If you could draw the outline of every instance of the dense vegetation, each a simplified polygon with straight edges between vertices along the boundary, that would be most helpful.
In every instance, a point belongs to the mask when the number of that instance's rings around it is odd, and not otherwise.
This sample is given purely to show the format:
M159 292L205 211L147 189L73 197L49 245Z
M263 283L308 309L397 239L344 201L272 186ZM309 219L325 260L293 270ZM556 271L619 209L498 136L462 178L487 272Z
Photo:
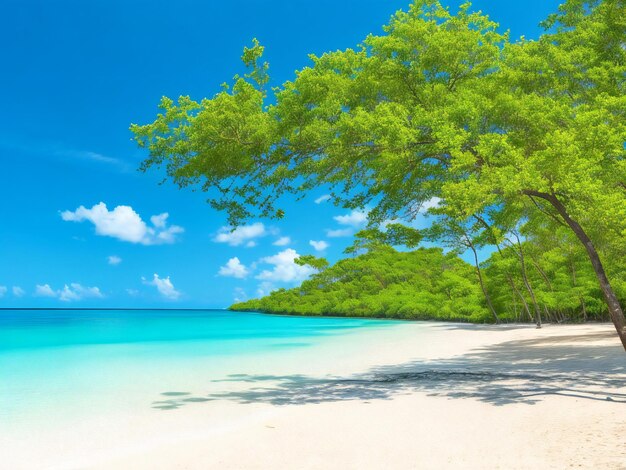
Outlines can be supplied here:
M321 271L295 289L274 291L269 296L233 305L230 309L311 315L381 317L415 319L437 319L478 322L491 321L490 312L485 308L479 287L474 281L473 268L454 254L444 255L440 248L420 249L409 252L398 252L390 247L381 247L354 258L343 259L330 268Z
M472 251L487 244L499 247L505 258L519 258L522 294L530 297L529 309L539 325L543 304L557 310L566 308L554 304L554 295L539 296L534 292L531 266L516 243L505 242L524 225L527 237L555 224L567 232L561 239L582 247L615 327L626 350L626 320L618 297L620 280L609 264L623 251L626 228L626 0L568 0L544 22L545 32L538 40L511 41L492 21L466 3L454 14L437 0L415 0L408 10L394 14L382 35L370 35L356 48L322 54L281 86L269 87L268 64L262 61L263 47L256 42L241 57L249 70L212 98L199 101L183 96L176 101L164 97L154 123L131 126L138 144L150 151L142 169L160 165L179 186L198 185L208 193L213 207L227 212L233 225L255 216L282 218L281 195L301 194L314 188L331 187L333 202L347 208L368 208L371 228L387 220L411 221L424 201L438 197L440 224L431 234L447 245L462 246ZM476 266L481 290L494 321L498 320L497 302L506 302L504 293L489 291L480 266ZM507 283L512 275L498 258L485 269L501 269ZM585 302L585 313L596 304ZM506 304L504 310L514 310L514 304Z
M386 244L367 244L367 252L352 258L343 259L330 268L319 262L320 272L296 288L278 290L263 298L250 300L233 305L230 309L309 315L357 316L387 318L452 320L478 323L493 322L494 318L487 305L486 297L490 299L499 321L536 321L537 310L540 319L556 322L605 321L609 319L608 311L592 270L581 247L569 240L565 229L543 234L550 240L542 240L535 236L524 241L513 240L480 265L487 295L482 293L476 268L459 258L454 251L444 254L441 248L420 248L414 251L397 251ZM618 295L626 305L626 263L621 262L621 266L615 265ZM544 249L547 243L555 248Z
M565 227L551 226L542 230L535 228L529 233L514 234L483 264L489 292L495 308L504 317L522 321L537 321L537 317L553 322L609 321L610 317L607 306L593 270L588 261L584 248L575 242L574 236ZM606 247L607 252L612 252L615 256L607 260L606 266L613 279L613 285L622 306L626 305L626 259Z

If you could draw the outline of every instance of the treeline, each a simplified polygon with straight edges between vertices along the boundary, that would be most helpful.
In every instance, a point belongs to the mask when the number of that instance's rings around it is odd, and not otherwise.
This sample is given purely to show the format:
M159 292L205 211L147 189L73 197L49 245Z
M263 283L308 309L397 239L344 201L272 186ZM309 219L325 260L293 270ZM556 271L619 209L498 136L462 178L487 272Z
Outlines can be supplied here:
M577 322L610 320L608 309L594 272L583 248L575 240L566 228L552 228L530 233L523 242L520 235L513 236L507 245L494 252L482 265L487 283L487 291L501 319L519 321ZM617 256L613 258L607 258L605 264L612 274L613 286L622 305L626 305L626 272L624 259Z
M480 290L474 279L473 268L454 254L444 254L440 248L422 248L409 252L399 252L390 247L381 246L357 257L344 259L314 275L295 289L280 289L265 297L233 305L230 309L309 315L322 315L399 318L410 319L438 319L458 321L485 322L490 320L490 313L484 306Z
M453 251L446 253L440 248L419 248L413 251L400 251L381 243L372 243L359 246L365 253L339 261L334 265L322 270L294 289L280 289L263 298L250 300L230 306L232 310L251 310L271 313L370 317L425 320L429 319L478 323L502 322L564 322L609 321L609 314L593 271L582 249L574 243L568 231L553 228L529 235L511 234L478 269L464 261ZM609 263L615 272L615 286L623 305L626 299L626 278L622 259L616 259ZM480 269L486 292L481 289L478 275ZM489 301L497 315L490 312Z

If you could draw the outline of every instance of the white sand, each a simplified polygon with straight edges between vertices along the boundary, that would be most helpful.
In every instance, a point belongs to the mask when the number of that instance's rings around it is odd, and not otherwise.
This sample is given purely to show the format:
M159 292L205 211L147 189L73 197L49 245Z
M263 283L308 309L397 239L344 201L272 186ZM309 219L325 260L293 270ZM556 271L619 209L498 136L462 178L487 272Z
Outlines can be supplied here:
M372 332L355 343L326 350L313 349L285 362L261 365L244 380L215 383L209 391L163 398L178 409L148 409L103 416L88 422L79 421L51 432L55 424L29 432L29 441L0 435L0 468L15 470L23 468L184 469L550 469L555 468L626 469L626 356L611 325L549 326L539 330L526 326L484 327L430 323L402 324L387 330Z

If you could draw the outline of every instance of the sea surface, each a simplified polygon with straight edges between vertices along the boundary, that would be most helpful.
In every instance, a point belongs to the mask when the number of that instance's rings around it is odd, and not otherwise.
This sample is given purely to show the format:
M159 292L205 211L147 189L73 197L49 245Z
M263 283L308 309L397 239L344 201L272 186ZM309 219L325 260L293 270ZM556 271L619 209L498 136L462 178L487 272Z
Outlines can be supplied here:
M269 373L274 367L284 371L306 372L308 363L321 356L327 359L350 353L352 345L362 345L372 336L393 328L399 322L367 319L278 316L220 310L0 310L0 430L21 429L26 432L35 423L51 425L61 422L140 409L158 409L159 398L181 394L206 395L223 381L261 372Z

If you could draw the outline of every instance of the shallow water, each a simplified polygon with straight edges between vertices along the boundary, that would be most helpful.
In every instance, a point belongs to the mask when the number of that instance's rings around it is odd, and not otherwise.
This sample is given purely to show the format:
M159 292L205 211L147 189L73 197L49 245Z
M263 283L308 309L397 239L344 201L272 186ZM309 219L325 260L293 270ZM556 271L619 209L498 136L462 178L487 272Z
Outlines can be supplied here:
M2 310L0 316L0 426L27 426L34 421L54 422L59 419L78 418L147 407L154 403L155 398L194 393L205 394L225 378L268 370L280 364L282 370L306 369L306 362L319 355L334 355L349 350L349 342L361 341L370 333L391 328L399 322L377 320L279 316L210 310Z

